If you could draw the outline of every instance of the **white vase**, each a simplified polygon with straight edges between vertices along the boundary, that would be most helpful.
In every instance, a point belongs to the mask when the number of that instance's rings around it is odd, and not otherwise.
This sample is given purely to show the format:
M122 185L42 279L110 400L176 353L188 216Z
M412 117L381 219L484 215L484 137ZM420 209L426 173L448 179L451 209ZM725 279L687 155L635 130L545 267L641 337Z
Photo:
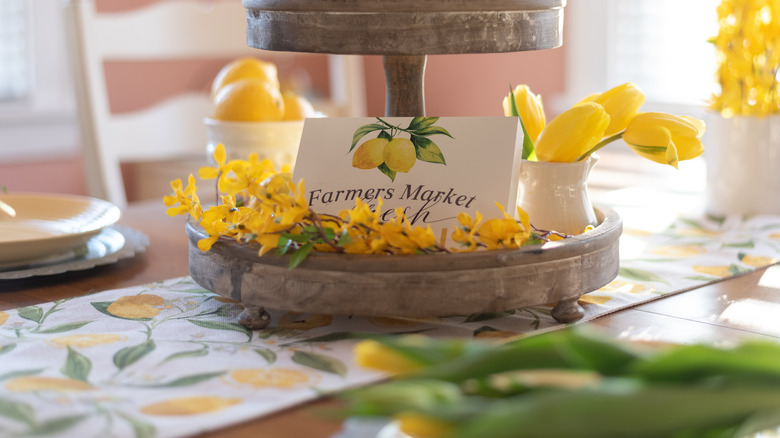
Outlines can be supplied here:
M742 116L726 118L713 114L708 120L704 154L707 170L706 209L708 213L719 216L734 214L744 215L757 214L780 214L780 116L758 117L748 117Z
M531 161L523 160L520 166L520 178L518 192L518 205L529 215L531 223L538 228L545 230L553 230L573 235L582 233L588 225L596 226L598 222L587 192L587 181L590 171L598 160L598 156L592 156L586 160L570 163Z

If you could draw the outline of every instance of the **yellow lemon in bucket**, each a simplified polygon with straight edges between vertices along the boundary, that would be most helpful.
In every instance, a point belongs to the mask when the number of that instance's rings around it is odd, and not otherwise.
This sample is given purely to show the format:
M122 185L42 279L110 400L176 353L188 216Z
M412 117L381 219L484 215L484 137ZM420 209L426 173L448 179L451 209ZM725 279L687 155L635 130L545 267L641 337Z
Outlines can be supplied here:
M225 86L240 80L251 79L259 80L267 83L278 90L279 84L277 68L275 64L250 57L243 57L235 60L225 65L218 73L212 83L211 92L212 99L215 99L218 92Z
M219 90L215 98L215 109L214 118L223 121L281 121L284 115L284 104L282 96L279 90L262 81L254 79L245 79L226 85Z
M306 98L291 91L286 91L282 93L284 105L284 113L283 120L302 120L308 117L312 117L315 115L315 111L311 103Z

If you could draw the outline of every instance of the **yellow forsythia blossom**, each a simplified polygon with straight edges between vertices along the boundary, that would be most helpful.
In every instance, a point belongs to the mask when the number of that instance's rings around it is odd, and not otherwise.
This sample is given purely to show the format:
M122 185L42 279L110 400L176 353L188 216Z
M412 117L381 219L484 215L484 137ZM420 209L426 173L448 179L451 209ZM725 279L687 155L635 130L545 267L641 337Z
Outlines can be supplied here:
M780 90L777 77L780 70L780 0L722 0L717 9L718 17L718 35L711 40L716 47L716 59L718 64L717 79L721 89L719 94L713 96L711 108L720 112L727 117L738 115L763 116L780 112Z
M256 154L250 155L249 160L226 160L224 146L219 144L214 153L215 167L203 167L198 174L202 178L217 178L221 202L203 211L193 175L189 176L187 188L183 187L181 180L171 182L173 194L163 198L169 215L188 214L198 222L208 236L198 242L198 248L206 252L221 239L225 238L244 243L260 244L259 257L276 248L282 248L282 253L300 251L303 256L291 257L291 267L293 262L300 263L311 250L316 251L361 254L422 254L438 252L450 252L438 240L430 227L413 226L400 208L395 210L393 220L380 221L383 216L381 198L373 208L358 198L353 209L340 211L338 215L319 214L308 205L304 181L294 184L288 167L278 172L269 160L259 160ZM519 221L506 214L501 206L497 204L505 218L483 223L481 229L477 227L481 220L481 215L472 223L470 218L453 232L453 240L470 251L480 248L516 248L525 244L533 235L527 214L518 208ZM534 233L534 241L547 239L548 233Z

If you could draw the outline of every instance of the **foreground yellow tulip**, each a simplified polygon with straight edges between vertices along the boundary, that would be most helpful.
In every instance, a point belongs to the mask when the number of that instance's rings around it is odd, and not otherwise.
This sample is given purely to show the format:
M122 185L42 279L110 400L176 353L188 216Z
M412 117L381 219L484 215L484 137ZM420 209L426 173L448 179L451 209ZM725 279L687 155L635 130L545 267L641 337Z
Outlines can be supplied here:
M355 345L355 361L361 366L396 373L408 373L420 369L423 365L380 343L374 340L364 340Z
M646 99L642 91L635 85L631 83L625 83L599 94L594 94L586 97L579 103L591 102L600 104L610 116L610 123L604 135L609 136L613 135L625 129L629 122L636 116Z
M540 133L546 124L546 118L543 107L541 96L534 94L527 85L518 85L513 91L519 115L523 122L531 141L535 144ZM512 116L509 96L505 96L502 103L505 116Z
M634 152L643 157L662 164L669 164L676 168L679 161L695 158L702 154L703 150L701 139L705 127L703 121L687 117L655 112L639 113L628 125L623 135L623 139Z
M557 116L544 128L539 136L535 149L536 155L539 161L560 162L573 162L590 150L600 142L610 122L610 117L601 105L591 102L587 102L575 106Z
M394 419L398 422L400 431L413 438L439 438L444 437L452 433L453 429L453 425L445 421L412 411L405 411L395 415Z

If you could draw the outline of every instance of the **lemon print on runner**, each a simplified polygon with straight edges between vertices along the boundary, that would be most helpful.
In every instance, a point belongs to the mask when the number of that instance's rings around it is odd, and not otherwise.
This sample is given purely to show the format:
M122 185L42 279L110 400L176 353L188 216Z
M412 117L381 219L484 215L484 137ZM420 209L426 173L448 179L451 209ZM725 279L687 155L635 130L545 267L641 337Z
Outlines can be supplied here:
M8 320L9 316L10 315L6 312L0 311L0 326L1 326Z
M643 293L656 291L654 285L649 285L620 280L614 280L597 290L604 292L619 293Z
M762 267L777 263L778 259L773 258L765 256L753 255L741 255L740 261L745 264L754 267Z
M359 169L372 169L377 167L384 162L384 148L390 141L384 138L375 138L365 142L358 147L353 155L353 161L352 166Z
M691 268L696 272L712 276L724 278L730 275L729 266L706 266L696 265Z
M654 248L650 251L656 255L672 257L691 257L706 253L703 247L699 245L671 245L669 246L663 246Z
M86 348L127 340L127 336L122 336L115 334L92 333L90 334L82 334L61 336L46 340L45 342L49 345L59 348L73 347L82 348Z
M157 295L149 294L147 295L123 296L108 306L106 310L111 314L123 318L133 319L136 318L151 318L157 315L163 309L164 299Z
M229 84L220 89L214 100L215 106L214 118L223 121L242 121L246 122L267 121L277 121L282 120L284 113L284 103L280 91L266 82L254 79L244 79Z
M266 388L289 389L310 384L311 376L305 372L293 369L281 368L275 368L271 369L241 369L233 371L230 376L233 380L239 383L257 388Z
M82 391L95 389L88 383L80 380L65 378L30 376L22 376L10 380L5 384L5 388L10 391L18 392L39 391L55 391L59 392L72 391Z
M315 115L315 111L311 103L305 98L291 91L284 91L282 95L284 107L284 113L283 120L289 121L296 120L302 120L308 117L312 117Z
M384 162L389 169L395 172L400 172L404 173L409 171L414 165L417 159L414 145L409 139L403 138L394 138L385 145L383 152Z
M224 66L218 73L212 83L211 92L212 99L214 99L219 91L226 85L242 80L249 79L258 80L269 84L274 88L279 89L279 84L277 68L275 64L250 57L245 57L233 61Z
M173 416L193 415L211 413L242 402L243 400L239 398L230 398L214 396L196 396L192 397L181 397L147 405L141 408L141 412L148 415Z

